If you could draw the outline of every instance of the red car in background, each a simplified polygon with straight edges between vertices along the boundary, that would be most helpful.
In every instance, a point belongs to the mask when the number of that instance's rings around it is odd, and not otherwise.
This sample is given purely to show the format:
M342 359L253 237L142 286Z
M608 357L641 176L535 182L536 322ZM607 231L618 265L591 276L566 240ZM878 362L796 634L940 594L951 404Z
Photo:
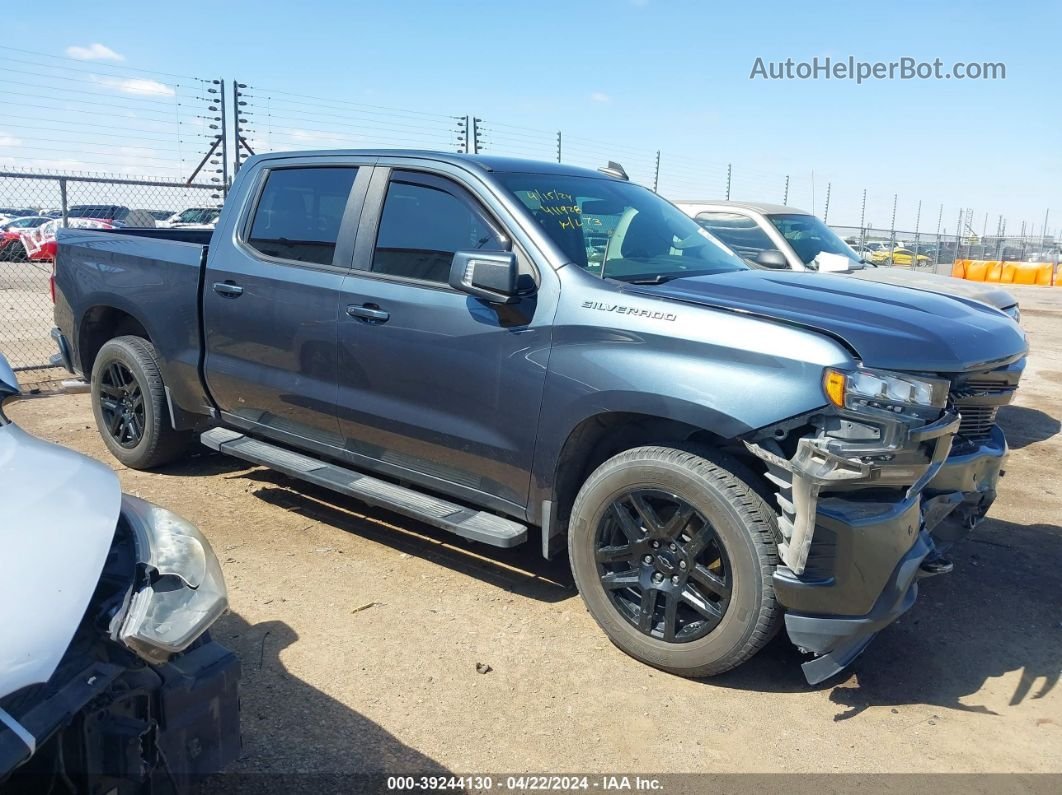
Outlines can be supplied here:
M26 250L21 241L21 234L35 229L52 220L49 216L26 216L11 219L0 225L0 261L23 261L27 259Z
M49 219L47 223L28 231L24 230L19 233L24 258L29 261L54 261L56 253L57 244L56 240L57 230L63 226L62 219ZM67 228L98 229L114 229L116 225L107 221L85 218L67 218Z

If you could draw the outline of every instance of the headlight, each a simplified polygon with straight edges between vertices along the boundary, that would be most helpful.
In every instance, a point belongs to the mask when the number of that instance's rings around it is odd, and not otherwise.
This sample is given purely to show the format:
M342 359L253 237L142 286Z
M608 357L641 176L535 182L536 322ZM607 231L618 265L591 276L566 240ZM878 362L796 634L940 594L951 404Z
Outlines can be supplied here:
M210 626L228 607L227 593L220 565L209 543L195 526L178 516L153 504L128 495L123 495L122 514L135 533L138 561L150 572L150 584L134 593L118 634L119 640L145 660L162 664L173 654L184 650Z
M865 408L881 409L901 412L906 408L942 408L946 405L950 384L946 379L932 379L885 371L865 369L846 371L828 368L824 371L823 382L824 391L830 403L836 407L857 410Z
M1020 323L1021 313L1019 306L1016 304L1012 306L1001 310L1016 323Z

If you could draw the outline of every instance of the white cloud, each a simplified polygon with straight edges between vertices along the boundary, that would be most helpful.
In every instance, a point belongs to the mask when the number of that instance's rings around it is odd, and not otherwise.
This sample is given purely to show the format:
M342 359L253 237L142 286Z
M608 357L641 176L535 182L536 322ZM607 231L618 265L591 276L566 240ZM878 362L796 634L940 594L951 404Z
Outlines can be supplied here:
M67 47L66 53L69 57L80 60L94 60L125 61L124 56L116 52L110 48L100 43L92 43L88 47L76 46Z
M598 92L593 92L590 96L591 101L598 103L607 103L611 101L611 97L607 94L603 92L597 91Z
M93 82L118 91L122 93L139 96L162 96L167 97L176 95L174 88L168 85L154 80L142 78L129 78L103 77L96 75L92 75Z
M23 144L21 140L11 135L1 132L0 133L0 147L17 147Z

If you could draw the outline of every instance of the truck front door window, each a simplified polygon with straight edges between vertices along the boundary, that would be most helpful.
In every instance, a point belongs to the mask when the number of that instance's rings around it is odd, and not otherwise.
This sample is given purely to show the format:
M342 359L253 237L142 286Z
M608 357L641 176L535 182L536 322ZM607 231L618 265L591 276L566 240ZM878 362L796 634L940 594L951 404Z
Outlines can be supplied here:
M356 168L350 167L277 168L269 173L252 222L248 244L257 251L269 257L293 261L328 265L332 264L340 226L348 197L356 175Z
M462 199L443 188L403 179L400 172L390 183L382 212L372 268L374 272L431 282L447 283L454 252L471 250L498 251L506 249L499 235L483 216Z

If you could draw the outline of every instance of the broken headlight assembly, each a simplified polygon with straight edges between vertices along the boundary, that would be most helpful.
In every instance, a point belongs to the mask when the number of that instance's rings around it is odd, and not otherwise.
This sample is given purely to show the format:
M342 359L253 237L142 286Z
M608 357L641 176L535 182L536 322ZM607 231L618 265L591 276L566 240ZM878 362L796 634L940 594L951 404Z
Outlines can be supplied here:
M862 368L850 371L826 368L823 375L823 389L829 401L835 408L858 412L908 414L923 417L927 411L944 409L947 403L950 382L945 379L925 377L887 371Z
M194 525L169 511L153 504L129 495L122 495L122 515L134 533L138 566L138 579L115 635L116 639L149 662L159 664L188 647L228 608L227 593L220 565L209 543Z

